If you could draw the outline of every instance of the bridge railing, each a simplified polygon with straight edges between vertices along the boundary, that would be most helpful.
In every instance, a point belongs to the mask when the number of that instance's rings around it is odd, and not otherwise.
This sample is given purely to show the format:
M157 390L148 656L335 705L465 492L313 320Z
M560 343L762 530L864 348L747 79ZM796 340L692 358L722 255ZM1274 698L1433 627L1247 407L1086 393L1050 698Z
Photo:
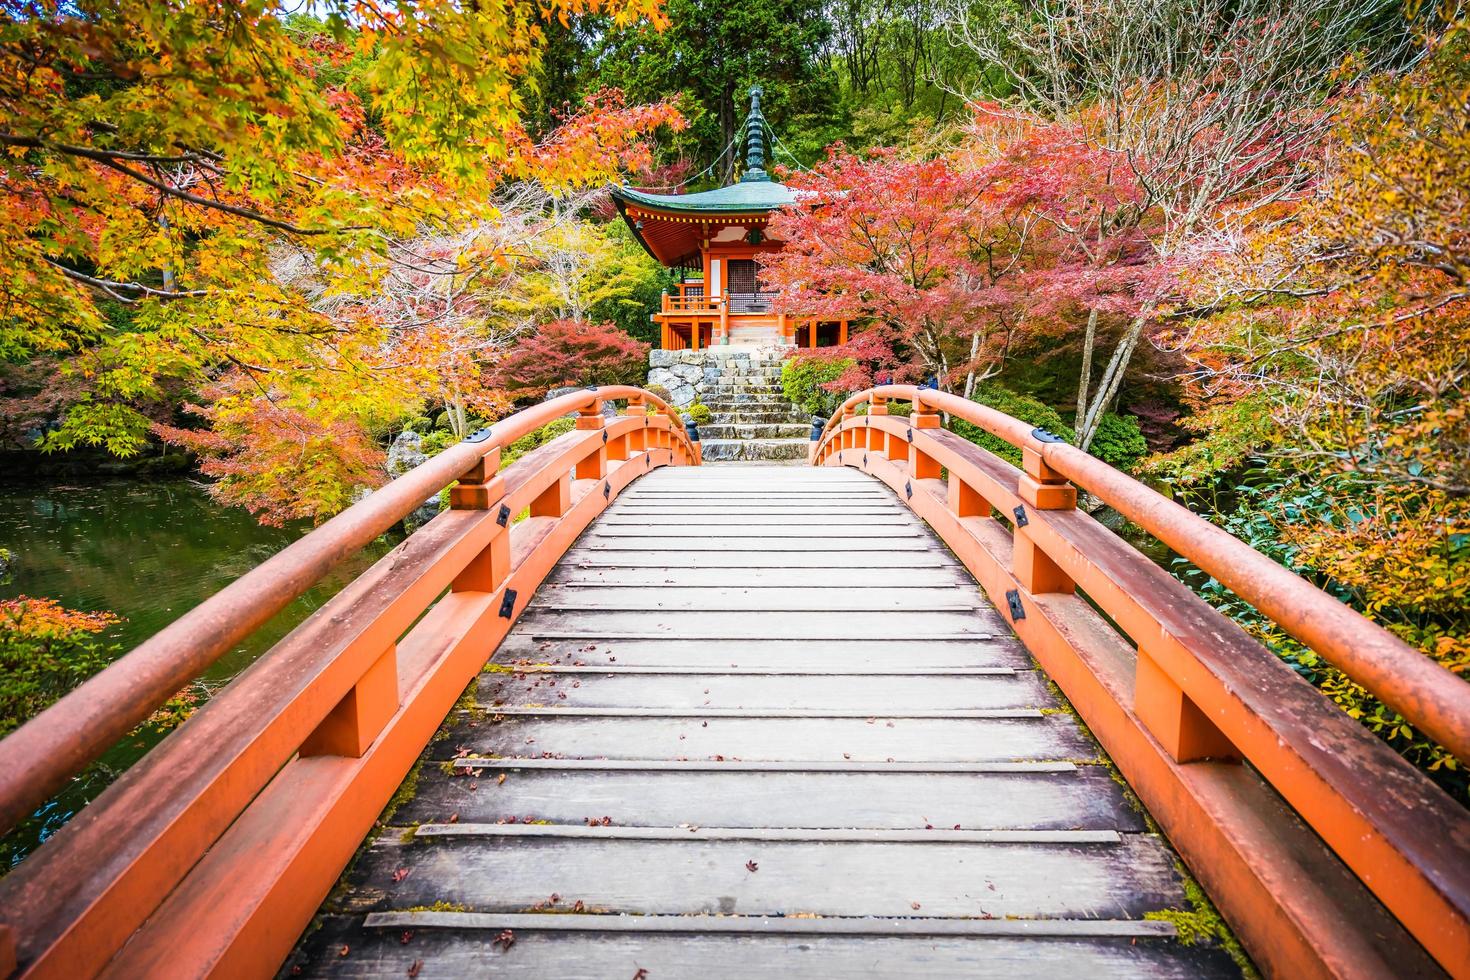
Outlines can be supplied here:
M851 397L814 438L813 463L855 466L885 481L936 530L979 580L1045 670L1055 679L1260 963L1276 976L1416 975L1415 968L1438 972L1424 950L1451 974L1470 973L1470 814L1257 641L1120 538L1076 507L1077 487L1084 488L1204 570L1453 753L1470 764L1470 686L1388 632L1215 526L1081 450L1008 416L949 393L887 385ZM1022 450L1022 469L941 428L941 411L965 420ZM886 414L889 400L912 402L910 418Z
M434 457L300 539L204 602L0 742L0 829L10 829L220 657L346 559L451 483L450 506L355 580L242 673L0 882L0 978L18 968L28 976L177 976L181 969L264 976L274 972L453 704L496 648L540 581L591 520L632 480L662 465L698 463L698 453L671 406L639 388L611 386L572 393L511 416ZM500 470L501 450L547 422L577 412L576 428ZM605 419L602 405L611 399L628 399L625 415Z

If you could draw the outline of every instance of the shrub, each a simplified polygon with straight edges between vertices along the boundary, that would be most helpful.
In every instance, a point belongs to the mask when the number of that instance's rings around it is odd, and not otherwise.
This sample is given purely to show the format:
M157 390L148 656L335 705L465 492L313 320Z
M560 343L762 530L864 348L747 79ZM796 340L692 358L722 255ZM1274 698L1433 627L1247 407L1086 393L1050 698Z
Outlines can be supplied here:
M1137 418L1131 415L1120 415L1105 412L1101 419L1089 451L1092 455L1113 466L1123 470L1130 470L1147 454L1148 448Z
M656 384L644 385L644 390L658 397L668 403L671 399L671 395L669 391L665 386Z
M92 639L120 619L110 612L85 612L66 609L52 599L22 597L0 601L0 737L9 733L106 665L118 647L106 647Z
M972 401L992 408L1037 428L1043 428L1069 441L1075 437L1073 431L1065 425L1057 412L1035 398L1017 393L998 384L982 382L971 396ZM950 428L955 433L1016 465L1020 465L1022 457L1021 450L965 420L952 418Z
M824 386L834 382L855 363L850 358L834 359L804 355L795 355L788 358L783 365L781 375L782 390L788 400L810 414L828 416L840 405L844 397L841 392L827 390Z
M442 429L432 430L422 438L420 448L423 453L430 456L437 454L456 442L453 433Z
M575 418L570 416L557 419L514 441L503 451L501 459L501 469L505 468L540 446L574 429L576 422Z
M610 323L592 324L584 321L558 320L543 325L533 334L522 339L497 367L497 383L518 400L538 398L556 387L641 383L646 373L649 345L636 340Z
M695 403L688 408L687 413L689 420L693 422L696 426L702 426L710 424L712 420L712 412L709 407L701 403Z

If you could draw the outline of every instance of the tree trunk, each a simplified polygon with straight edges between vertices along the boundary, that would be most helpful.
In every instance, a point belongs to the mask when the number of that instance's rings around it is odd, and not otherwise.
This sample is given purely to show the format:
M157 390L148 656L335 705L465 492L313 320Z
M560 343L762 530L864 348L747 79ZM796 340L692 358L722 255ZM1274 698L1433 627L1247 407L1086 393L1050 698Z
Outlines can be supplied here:
M1118 392L1132 354L1146 322L1147 316L1139 316L1131 324L1115 350L1102 377L1085 414L1077 428L1078 446L1085 450L1090 447L1105 408Z
M964 388L964 396L968 401L974 392L975 382L975 360L978 355L981 332L977 329L973 335L970 351L970 361L967 372Z
M1085 418L1090 381L1090 377L1098 316L1098 310L1095 308L1090 311L1085 330L1078 390L1076 401L1076 415L1075 424L1077 428L1077 437L1080 446L1081 425Z

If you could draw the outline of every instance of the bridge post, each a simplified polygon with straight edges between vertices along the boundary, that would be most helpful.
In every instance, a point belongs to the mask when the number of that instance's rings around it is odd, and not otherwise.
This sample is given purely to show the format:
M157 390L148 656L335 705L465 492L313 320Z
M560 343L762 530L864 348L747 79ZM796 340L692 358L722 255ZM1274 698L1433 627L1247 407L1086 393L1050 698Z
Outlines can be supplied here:
M1141 642L1137 654L1134 700L1134 712L1148 731L1176 762L1183 763L1208 759L1220 760L1241 758L1241 753L1199 707L1180 688L1158 663L1157 652Z
M657 430L658 446L670 449L671 455L676 465L688 463L687 454L680 441L675 436L675 429L682 431L683 425L681 418L677 410L672 405L668 405L662 412L668 423L668 429Z
M867 431L866 450L888 456L890 446L888 433L879 428L869 427ZM888 401L886 397L874 395L870 401L869 410L869 416L885 416L889 415Z
M450 507L456 510L486 510L504 495L505 486L503 478L498 475L501 453L498 447L488 452L450 488Z
M565 472L530 504L529 510L532 517L562 517L571 506L571 472Z
M299 749L300 756L305 757L329 755L360 758L400 707L395 644L391 643L367 670L348 693L331 711L318 727L304 740Z
M576 479L603 479L606 475L609 456L607 444L604 442L591 454L579 462L576 467ZM603 400L599 398L593 400L589 406L580 410L575 426L578 431L593 431L605 429L605 420L602 415Z
M994 507L977 490L962 479L955 472L950 472L947 481L947 502L949 510L958 518L978 517L990 519Z
M909 466L910 476L914 479L939 479L941 469L938 460L919 449L912 441L909 446ZM939 415L931 409L926 410L922 402L922 393L916 393L912 408L910 423L914 429L940 429L941 421Z
M496 528L489 544L452 580L451 590L455 592L495 592L510 573L509 518L504 526ZM498 473L502 450L495 448L484 455L477 463L450 491L451 508L458 510L486 510L500 505L505 493L505 481Z
M626 459L646 448L646 427L639 427L627 434L623 440L623 455L617 458ZM641 396L634 396L629 398L628 402L623 414L628 417L635 417L646 420L647 416L646 407Z
M1076 507L1077 491L1064 476L1046 464L1040 453L1030 447L1023 447L1023 474L1019 482L1018 494L1024 503L1037 510L1068 510ZM1032 539L1023 527L1017 526L1014 537L1013 570L1022 587L1032 593L1072 593L1076 584Z

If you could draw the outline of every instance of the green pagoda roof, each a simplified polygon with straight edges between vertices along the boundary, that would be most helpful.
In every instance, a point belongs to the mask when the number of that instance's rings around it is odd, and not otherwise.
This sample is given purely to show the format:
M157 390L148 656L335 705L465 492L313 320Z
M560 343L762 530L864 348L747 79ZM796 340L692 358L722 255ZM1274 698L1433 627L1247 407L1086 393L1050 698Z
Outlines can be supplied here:
M712 190L690 194L650 194L624 187L613 187L611 193L617 200L656 209L686 213L701 212L731 213L736 212L769 211L794 203L797 199L797 193L781 183L767 179L756 181L744 181Z
M612 195L621 203L636 203L647 207L686 213L697 212L729 213L734 212L769 211L795 202L797 195L783 184L772 180L765 169L765 140L768 127L760 106L761 87L751 89L751 107L746 123L746 167L738 183L712 190L686 195L649 194L623 187L612 188Z

